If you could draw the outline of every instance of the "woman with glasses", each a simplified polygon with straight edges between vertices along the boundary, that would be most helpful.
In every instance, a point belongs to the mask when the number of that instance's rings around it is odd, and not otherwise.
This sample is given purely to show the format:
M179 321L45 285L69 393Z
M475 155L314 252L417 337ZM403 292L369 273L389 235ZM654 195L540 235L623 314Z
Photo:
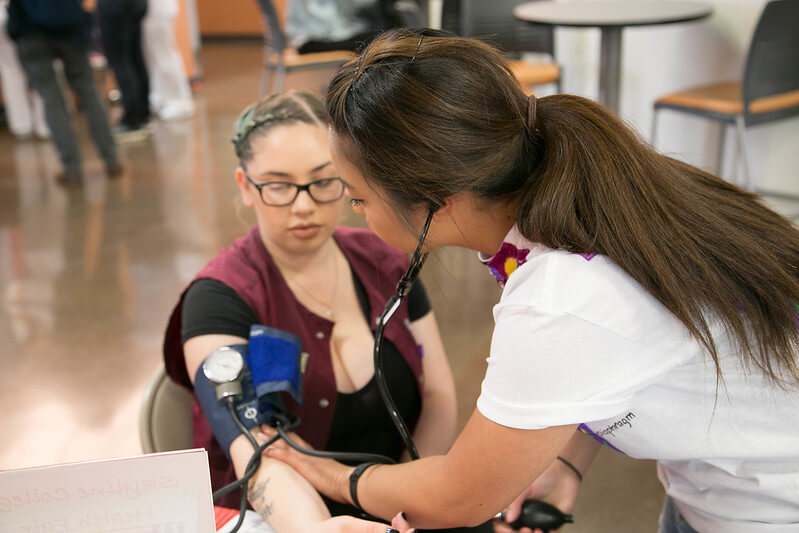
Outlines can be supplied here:
M386 411L374 378L373 353L375 321L408 264L407 256L383 243L370 231L337 226L343 210L345 188L331 160L323 104L314 96L301 92L287 92L253 104L240 115L233 141L240 165L234 170L242 203L254 213L258 225L212 260L183 294L170 320L165 343L165 362L171 378L190 388L200 365L211 352L221 346L247 343L251 324L261 324L292 333L302 340L303 357L307 359L302 406L285 396L286 408L302 420L296 431L314 449L381 454L398 461L403 460L402 442ZM415 441L424 455L441 453L450 445L455 429L454 385L435 320L422 285L416 283L398 313L401 318L386 330L385 369L389 388L403 417L413 422ZM388 526L349 517L329 517L358 514L356 508L323 500L311 485L285 464L266 458L249 487L249 502L278 533L306 531L386 531ZM221 449L195 401L195 445L208 449L214 490L241 476L254 449L242 434L226 449ZM238 508L238 491L217 504Z

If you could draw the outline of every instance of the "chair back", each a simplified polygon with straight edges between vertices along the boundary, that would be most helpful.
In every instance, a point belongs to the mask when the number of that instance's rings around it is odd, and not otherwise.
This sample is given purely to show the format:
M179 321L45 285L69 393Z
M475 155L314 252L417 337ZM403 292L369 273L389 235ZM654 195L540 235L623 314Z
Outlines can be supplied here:
M171 380L166 373L163 363L154 373L147 388L140 412L139 426L141 447L144 453L151 453L192 448L193 443L193 433L192 410L193 399L191 393Z
M758 99L799 90L799 0L772 0L766 4L755 29L747 56L743 79L743 90L744 112L747 124L771 121L799 114L799 104L764 113L750 114L750 103Z
M287 39L282 27L280 15L273 1L271 0L256 0L263 15L266 29L264 37L264 44L267 49L282 55L287 46Z
M535 25L516 19L513 15L513 9L518 5L529 2L531 0L446 0L442 20L444 28L463 36L476 37L487 37L489 41L501 47L504 51L512 53L529 52L538 52L550 54L554 57L554 33L551 26Z

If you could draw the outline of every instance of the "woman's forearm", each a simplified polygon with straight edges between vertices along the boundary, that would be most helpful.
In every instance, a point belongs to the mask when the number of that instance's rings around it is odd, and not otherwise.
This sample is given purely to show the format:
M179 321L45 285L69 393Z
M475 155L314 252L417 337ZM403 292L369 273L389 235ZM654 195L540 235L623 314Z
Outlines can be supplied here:
M491 422L475 411L466 427L446 455L426 458L399 465L378 465L366 470L357 486L358 499L366 511L379 517L390 518L400 512L405 512L414 527L439 528L479 525L502 510L551 464L574 435L575 426L556 427L533 431L508 428ZM348 500L346 478L335 482L341 496Z
M248 499L253 508L264 518L277 533L289 533L299 531L313 531L316 524L330 517L329 513L317 491L291 467L274 459L263 457L258 471L248 486ZM231 453L238 477L242 475L243 469L252 454L252 447L243 435L232 444Z
M416 341L422 348L424 355L422 362L425 380L423 389L422 408L413 436L416 447L422 457L445 453L452 444L455 436L457 409L454 379L449 366L434 314L432 310L423 317L411 322L411 330ZM410 459L405 453L402 459Z
M461 504L468 504L468 486L458 483L456 473L450 472L446 456L435 456L388 467L378 465L370 468L361 476L358 493L360 502L369 513L387 519L403 511L414 526L435 529L472 525L471 513L462 508Z
M567 460L583 475L586 473L602 445L593 437L576 429L575 433L561 452L560 456Z
M456 421L456 407L454 398L448 395L431 392L426 394L423 400L423 407L413 435L414 443L422 457L443 454L448 450L454 440ZM406 450L403 454L403 461L410 458Z

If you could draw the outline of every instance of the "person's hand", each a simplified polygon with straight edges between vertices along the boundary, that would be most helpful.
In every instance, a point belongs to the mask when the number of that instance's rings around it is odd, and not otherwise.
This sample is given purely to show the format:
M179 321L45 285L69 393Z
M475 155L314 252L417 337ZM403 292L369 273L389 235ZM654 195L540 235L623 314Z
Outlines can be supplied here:
M494 524L495 533L509 533L515 531L508 524L513 522L519 517L522 505L525 500L534 499L545 501L553 505L565 513L570 513L574 506L579 488L580 481L574 473L559 460L555 460L526 490L509 505L505 512L504 521L496 520ZM522 528L519 533L543 533L543 530L532 530L528 528Z
M267 457L279 460L291 466L319 492L334 500L345 503L352 503L349 499L349 476L353 469L334 460L307 455L292 449L283 439L279 439L264 451ZM275 430L268 426L261 426L261 431L255 435L260 442L264 442L277 434ZM312 448L304 440L294 433L288 433L289 437L297 444L305 448Z
M397 531L411 533L415 533L416 530L412 528L409 524L405 519L404 513L398 513L392 520L391 526Z
M350 516L337 516L324 521L320 525L315 531L321 533L410 533L411 529L407 527L400 529L393 524L390 526L382 523L363 520Z

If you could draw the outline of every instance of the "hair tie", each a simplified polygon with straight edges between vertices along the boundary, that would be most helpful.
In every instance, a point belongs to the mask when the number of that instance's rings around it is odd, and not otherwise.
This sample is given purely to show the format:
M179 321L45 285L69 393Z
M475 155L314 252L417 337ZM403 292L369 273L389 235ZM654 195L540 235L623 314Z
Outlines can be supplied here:
M537 110L537 98L534 94L530 94L528 98L528 111L527 122L529 127L531 131L535 131L535 126Z

